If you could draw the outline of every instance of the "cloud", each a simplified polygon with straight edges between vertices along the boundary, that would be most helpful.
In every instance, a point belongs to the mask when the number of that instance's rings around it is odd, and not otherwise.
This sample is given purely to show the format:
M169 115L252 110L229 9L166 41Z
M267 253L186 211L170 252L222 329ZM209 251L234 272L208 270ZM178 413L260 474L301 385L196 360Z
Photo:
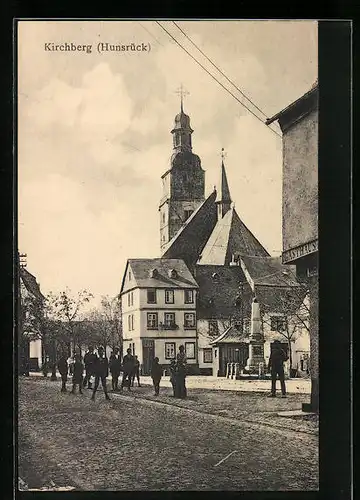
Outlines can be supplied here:
M118 293L126 259L130 257L156 257L159 253L159 221L158 206L161 195L161 175L169 168L172 149L171 131L175 115L179 110L179 97L175 92L181 83L191 92L185 99L185 110L191 117L194 152L200 156L206 173L207 193L218 183L221 147L227 150L226 165L231 193L239 215L270 252L281 247L281 141L253 117L156 26L149 26L163 45L151 40L153 50L148 55L86 55L50 54L43 51L43 43L51 38L86 43L102 40L117 43L122 39L145 41L147 36L138 23L22 22L22 41L19 51L19 192L20 250L27 252L29 270L37 276L45 292L70 286L73 290L88 288L96 294ZM316 57L308 37L303 41L301 27L295 27L296 37L288 25L280 24L259 28L258 23L180 22L195 43L242 89L258 104L276 112L312 84ZM194 54L194 48L166 21L165 26ZM196 57L214 73L214 68L198 53ZM224 78L216 75L232 92L236 92ZM30 62L36 60L36 72Z

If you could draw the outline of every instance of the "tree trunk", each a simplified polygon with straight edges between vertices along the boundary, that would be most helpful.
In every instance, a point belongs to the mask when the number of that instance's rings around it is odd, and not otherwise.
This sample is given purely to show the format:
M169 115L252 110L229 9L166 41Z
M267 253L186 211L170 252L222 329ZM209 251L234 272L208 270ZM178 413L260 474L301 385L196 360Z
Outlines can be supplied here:
M292 368L293 370L292 361L292 346L291 339L288 340L289 356L289 366L290 364L289 371L289 378L291 378L292 374Z

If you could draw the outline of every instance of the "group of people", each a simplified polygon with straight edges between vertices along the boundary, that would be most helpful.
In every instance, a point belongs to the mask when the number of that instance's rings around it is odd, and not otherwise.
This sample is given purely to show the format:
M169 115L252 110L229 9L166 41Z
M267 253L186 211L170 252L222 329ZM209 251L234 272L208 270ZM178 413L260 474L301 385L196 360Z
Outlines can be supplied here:
M106 400L110 400L107 387L107 377L111 372L112 391L122 391L125 386L129 392L134 385L135 377L140 388L140 363L137 356L133 355L129 347L126 354L121 362L120 350L116 347L108 360L103 347L99 347L96 354L94 347L90 346L82 361L81 354L75 354L71 361L63 354L57 364L62 382L61 392L67 392L66 385L69 373L72 377L72 388L71 393L75 394L77 386L80 394L83 394L83 388L93 389L91 400L94 400L100 381L105 395ZM180 346L176 359L172 360L170 366L170 379L172 384L174 397L181 398L186 398L186 392L185 380L186 376L186 358L184 350L184 346ZM159 358L155 357L152 364L151 371L155 395L159 395L160 386L160 382L164 372L164 368L159 363ZM123 374L120 387L119 389L119 379L121 371ZM91 381L94 376L94 388ZM83 376L85 368L85 377Z

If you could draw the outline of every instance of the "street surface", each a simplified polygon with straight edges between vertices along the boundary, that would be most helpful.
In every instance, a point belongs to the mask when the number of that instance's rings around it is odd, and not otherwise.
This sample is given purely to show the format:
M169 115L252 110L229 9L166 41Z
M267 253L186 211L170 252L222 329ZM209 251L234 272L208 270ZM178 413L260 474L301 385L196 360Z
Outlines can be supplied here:
M164 389L158 398L153 397L151 387L134 388L134 394L129 396L125 390L124 396L111 394L111 401L107 402L100 388L94 402L90 400L91 393L86 389L83 395L60 394L60 382L52 382L37 377L27 378L20 377L19 382L19 476L29 488L38 488L49 484L82 490L316 490L318 486L318 438L315 428L301 423L288 426L285 419L275 416L274 411L301 407L301 397L295 394L286 399L269 399L263 395L200 390L189 391L189 399L182 401L172 400L169 389ZM262 424L264 415L268 414L270 425Z

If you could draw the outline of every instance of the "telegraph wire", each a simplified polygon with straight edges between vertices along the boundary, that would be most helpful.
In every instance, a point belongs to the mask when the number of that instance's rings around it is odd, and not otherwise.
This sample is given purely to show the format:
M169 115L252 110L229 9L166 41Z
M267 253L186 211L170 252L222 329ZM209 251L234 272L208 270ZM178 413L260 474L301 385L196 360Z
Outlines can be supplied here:
M212 60L201 50L198 46L186 33L175 21L171 21L192 44L212 65L221 75L225 77L228 82L235 87L237 91L255 107L266 119L267 115L238 87Z
M152 32L147 29L142 23L138 21L138 22L143 29L160 45L164 47L164 44L163 44L154 36Z
M211 73L176 39L172 34L157 21L155 21L168 35L170 38L174 40L176 44L190 56L209 76L213 79L227 92L241 105L246 109L256 118L263 124L265 124L263 120L258 116L248 107L239 99L226 87ZM281 138L282 136L273 129L266 127L270 130L276 135Z

